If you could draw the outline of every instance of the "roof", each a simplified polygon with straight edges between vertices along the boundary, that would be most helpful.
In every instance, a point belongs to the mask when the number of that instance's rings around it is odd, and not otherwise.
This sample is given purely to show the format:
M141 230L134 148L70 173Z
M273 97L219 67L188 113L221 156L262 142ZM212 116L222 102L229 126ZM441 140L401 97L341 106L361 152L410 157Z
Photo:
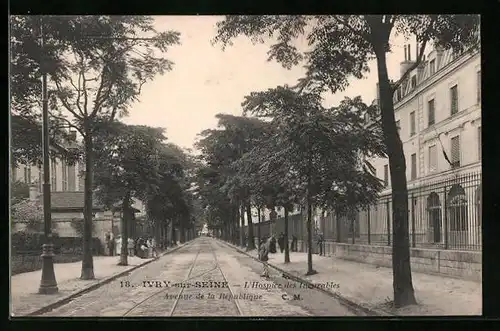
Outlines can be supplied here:
M65 191L61 192L51 192L51 210L83 210L84 206L84 192L80 191ZM93 210L103 210L104 208L94 197L93 202ZM39 198L42 199L43 195Z

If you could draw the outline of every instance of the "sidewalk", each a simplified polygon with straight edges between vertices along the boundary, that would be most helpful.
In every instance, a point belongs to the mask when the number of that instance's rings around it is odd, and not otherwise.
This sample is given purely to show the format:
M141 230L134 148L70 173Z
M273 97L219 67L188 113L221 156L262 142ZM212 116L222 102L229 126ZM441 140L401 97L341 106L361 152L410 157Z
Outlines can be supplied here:
M418 305L414 305L398 309L392 308L390 304L393 298L392 269L373 265L344 260L333 257L324 257L313 253L313 269L319 273L311 276L305 276L307 269L307 253L290 252L290 263L284 265L284 253L269 254L268 263L302 279L304 279L316 284L334 283L338 284L338 288L329 290L336 292L340 296L361 306L394 315L411 316L431 315L435 316L464 315L482 315L482 284L477 282L412 272L412 280ZM257 250L246 252L257 258Z
M41 270L18 274L11 277L11 316L17 316L26 315L64 299L86 289L127 271L145 264L155 259L152 258L146 259L142 259L138 257L128 257L128 266L117 266L119 256L93 256L95 280L80 280L81 268L81 261L72 263L60 263L54 265L57 284L59 290L57 294L49 295L42 295L37 293L41 278ZM160 257L171 251L171 249L164 252L159 252Z

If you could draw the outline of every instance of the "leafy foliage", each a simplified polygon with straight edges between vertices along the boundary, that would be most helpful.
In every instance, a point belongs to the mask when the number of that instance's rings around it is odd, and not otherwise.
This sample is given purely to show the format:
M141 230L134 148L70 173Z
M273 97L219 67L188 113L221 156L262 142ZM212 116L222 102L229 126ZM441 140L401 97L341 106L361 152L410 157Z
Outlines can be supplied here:
M13 222L19 221L26 222L26 228L30 231L41 232L43 228L43 209L41 205L38 201L32 201L28 199L25 199L11 205L11 218Z

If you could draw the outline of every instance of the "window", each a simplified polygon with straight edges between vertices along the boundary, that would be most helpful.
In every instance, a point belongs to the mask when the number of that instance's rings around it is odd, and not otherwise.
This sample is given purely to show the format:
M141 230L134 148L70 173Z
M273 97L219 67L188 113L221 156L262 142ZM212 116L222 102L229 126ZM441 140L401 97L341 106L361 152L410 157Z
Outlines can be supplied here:
M417 175L417 168L416 161L417 163L416 157L416 153L415 153L411 155L411 180L412 180L416 179Z
M459 136L456 136L451 138L451 164L452 168L460 167L460 141Z
M435 60L433 60L435 59L431 60L429 64L430 68L430 75L434 75L436 71L436 69Z
M481 160L482 154L482 146L481 127L478 127L478 159Z
M397 120L396 123L397 128L398 132L399 135L401 130L400 120Z
M481 73L480 69L477 73L477 103L479 104L481 100Z
M65 160L63 160L61 161L62 175L62 191L67 191L68 187L68 171L67 173L68 168Z
M432 99L428 101L428 126L435 124L435 106L434 99Z
M56 162L58 162L54 159L52 159L51 166L51 181L52 191L56 191L57 189L57 181Z
M429 147L429 172L432 172L437 170L437 150L436 145L434 145Z
M451 115L452 115L456 114L458 111L458 90L457 85L454 85L454 86L450 88L450 97Z
M415 88L417 84L417 79L416 75L412 77L411 80L411 88Z
M384 186L387 187L388 185L389 177L388 179L389 175L389 172L388 165L384 165Z
M31 184L31 167L29 166L25 166L24 169L24 182L28 184Z
M414 110L413 112L410 113L410 136L411 136L415 135L416 131L415 114Z

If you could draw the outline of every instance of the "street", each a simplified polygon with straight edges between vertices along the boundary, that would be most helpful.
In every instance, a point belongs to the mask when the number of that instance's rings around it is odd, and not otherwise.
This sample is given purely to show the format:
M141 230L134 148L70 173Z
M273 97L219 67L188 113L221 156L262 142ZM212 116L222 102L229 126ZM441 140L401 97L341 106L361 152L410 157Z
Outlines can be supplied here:
M261 278L262 264L255 260L238 252L213 238L200 237L173 253L166 255L158 260L81 296L62 306L41 316L112 316L116 317L141 316L319 316L352 316L353 314L333 298L317 290L304 288L301 284L283 278L281 274L270 268L270 279Z

